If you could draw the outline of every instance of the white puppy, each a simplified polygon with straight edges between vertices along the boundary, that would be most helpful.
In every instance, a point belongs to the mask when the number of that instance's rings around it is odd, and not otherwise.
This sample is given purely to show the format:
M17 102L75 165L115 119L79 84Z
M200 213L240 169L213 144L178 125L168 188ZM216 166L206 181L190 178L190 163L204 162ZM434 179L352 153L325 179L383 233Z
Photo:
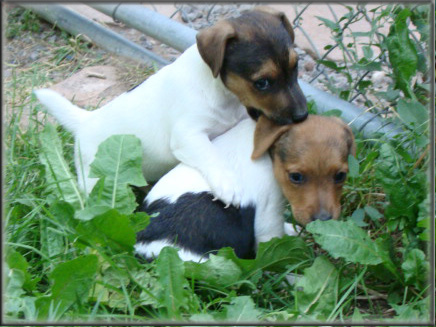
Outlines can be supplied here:
M243 118L247 118L247 113L236 96L226 89L221 80L212 78L211 70L202 60L195 45L190 48L174 63L165 67L132 90L121 95L96 111L86 111L74 105L57 93L48 89L37 90L35 93L39 100L60 123L75 135L75 162L80 186L89 194L98 179L88 177L90 165L94 159L99 144L113 134L133 134L141 140L143 148L143 171L146 181L155 181L181 161L206 173L205 177L214 188L215 194L227 203L240 200L233 198L235 191L234 175L231 168L217 154L210 140L230 128Z
M132 134L140 138L143 148L143 173L147 181L156 181L179 162L198 169L209 184L215 195L226 203L238 204L240 191L233 169L214 149L211 140L225 132L247 116L247 107L254 116L261 112L279 123L304 120L307 116L306 103L296 80L296 53L291 48L293 41L293 31L283 14L260 10L248 11L236 19L223 21L212 27L199 33L197 37L198 45L194 45L187 50L173 63L163 68L140 85L116 98L96 111L83 111L55 92L47 89L34 91L39 100L58 121L75 135L75 162L80 186L89 194L97 179L88 178L88 174L99 144L113 134ZM257 60L248 60L245 52L248 47ZM285 68L273 64L279 56ZM262 43L249 42L253 37Z

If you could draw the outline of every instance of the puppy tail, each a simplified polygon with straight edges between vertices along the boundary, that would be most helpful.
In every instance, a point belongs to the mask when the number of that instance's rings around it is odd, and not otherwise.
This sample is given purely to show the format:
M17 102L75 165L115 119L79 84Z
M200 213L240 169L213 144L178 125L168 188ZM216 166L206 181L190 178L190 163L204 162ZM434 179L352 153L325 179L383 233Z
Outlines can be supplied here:
M35 90L34 93L38 99L44 106L51 115L55 117L60 124L64 126L64 128L72 132L76 132L78 128L84 120L86 120L90 112L82 109L74 105L67 99L56 92L52 90L48 89L42 89L38 90Z

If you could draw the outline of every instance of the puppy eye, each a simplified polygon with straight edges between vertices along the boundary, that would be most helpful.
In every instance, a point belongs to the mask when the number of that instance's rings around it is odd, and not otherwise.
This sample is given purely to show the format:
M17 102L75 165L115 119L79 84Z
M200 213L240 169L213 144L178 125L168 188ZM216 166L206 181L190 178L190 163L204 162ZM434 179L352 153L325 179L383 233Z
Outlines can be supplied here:
M272 85L272 80L271 80L267 78L263 78L256 80L254 83L254 85L258 90L263 91L268 90Z
M345 180L347 176L348 175L344 172L341 172L337 173L334 177L334 181L336 184L343 183Z
M304 176L300 173L290 173L289 176L290 181L295 184L302 184L305 180Z

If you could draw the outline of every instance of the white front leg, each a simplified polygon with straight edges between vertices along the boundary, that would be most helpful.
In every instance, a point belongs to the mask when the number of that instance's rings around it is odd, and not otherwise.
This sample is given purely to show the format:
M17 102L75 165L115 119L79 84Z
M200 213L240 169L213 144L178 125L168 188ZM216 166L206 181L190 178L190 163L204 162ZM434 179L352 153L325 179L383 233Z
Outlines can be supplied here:
M290 223L286 223L285 221L284 225L284 229L286 234L292 236L297 236L300 232L301 230L302 229L297 226L296 225L294 229L294 225Z
M176 128L172 133L170 143L171 150L174 156L183 163L198 170L206 180L215 196L227 204L239 205L241 200L242 191L237 178L236 174L231 167L219 154L216 148L211 142L207 133L198 126L192 127L193 121L189 121L189 124L185 121L177 124Z
M283 210L284 206L282 198L277 198L277 196L273 196L272 198L267 199L260 205L256 208L255 225L255 229L256 249L260 242L266 242L270 240L275 237L282 237L285 233L284 227L284 223Z

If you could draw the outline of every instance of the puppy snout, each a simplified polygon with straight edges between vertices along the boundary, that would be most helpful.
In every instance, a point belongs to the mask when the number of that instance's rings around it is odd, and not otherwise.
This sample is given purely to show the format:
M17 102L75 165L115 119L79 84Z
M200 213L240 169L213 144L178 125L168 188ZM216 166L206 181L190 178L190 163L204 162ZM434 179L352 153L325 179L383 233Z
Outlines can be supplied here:
M305 120L308 116L308 111L306 98L303 93L301 89L297 83L294 83L291 87L289 91L289 107L292 113L292 117L293 121L297 123Z
M308 117L308 112L306 99L300 88L297 84L293 84L285 88L279 95L278 94L275 110L270 111L270 118L278 124L283 125L302 122Z
M292 121L296 123L304 121L308 116L308 112L306 112L308 111L304 112L293 115L292 120Z
M323 209L321 210L315 214L311 217L312 221L318 220L325 221L330 220L334 217L330 213Z
M308 116L308 111L300 113L300 112L292 114L291 117L285 117L281 116L275 117L268 117L280 125L286 125L294 123L298 123L304 121Z
M276 124L281 125L286 125L291 124L295 121L291 118L277 117L270 117Z

